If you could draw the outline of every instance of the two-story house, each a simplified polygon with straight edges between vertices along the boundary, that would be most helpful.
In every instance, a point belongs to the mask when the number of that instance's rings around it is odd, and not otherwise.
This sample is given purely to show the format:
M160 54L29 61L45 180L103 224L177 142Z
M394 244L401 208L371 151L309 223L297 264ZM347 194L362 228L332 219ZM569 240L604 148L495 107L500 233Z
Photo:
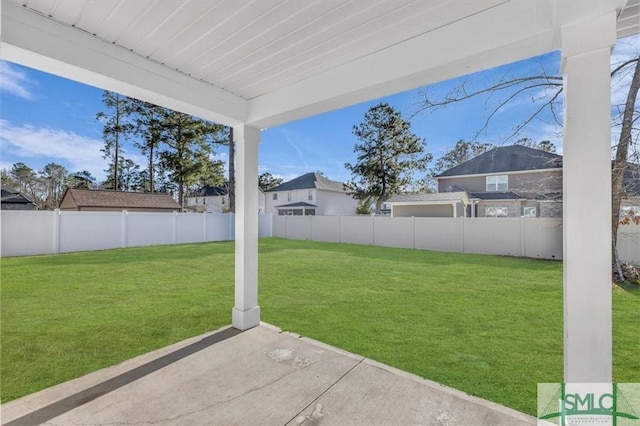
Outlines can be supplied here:
M387 203L392 205L392 216L467 217L562 217L562 157L557 154L517 145L495 148L459 165L447 170L436 177L438 193L392 197Z
M266 213L281 215L351 215L355 214L358 202L353 198L351 193L346 189L343 183L330 180L319 173L310 172L265 191L265 201Z
M214 213L225 213L229 211L229 199L228 182L224 186L204 186L197 195L185 198L187 211ZM259 189L258 196L258 203L259 213L262 214L265 212L265 194Z
M438 192L466 191L469 195L470 203L468 210L468 217L562 217L562 155L516 145L495 148L436 176Z

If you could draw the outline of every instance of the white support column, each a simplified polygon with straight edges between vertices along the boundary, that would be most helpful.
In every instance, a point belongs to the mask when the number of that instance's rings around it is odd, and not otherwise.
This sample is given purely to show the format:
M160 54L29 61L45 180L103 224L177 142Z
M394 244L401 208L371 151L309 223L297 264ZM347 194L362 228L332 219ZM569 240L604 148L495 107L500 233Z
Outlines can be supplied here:
M611 182L610 61L611 49L616 40L616 14L611 12L597 18L563 27L562 32L562 71L564 75L565 108L564 113L563 176L564 314L564 381L577 383L612 382L611 237Z
M258 304L258 171L258 146L260 139L260 130L244 125L240 125L233 128L233 134L236 145L236 199L235 230L235 306L232 311L232 326L243 331L256 326L260 324L260 308Z

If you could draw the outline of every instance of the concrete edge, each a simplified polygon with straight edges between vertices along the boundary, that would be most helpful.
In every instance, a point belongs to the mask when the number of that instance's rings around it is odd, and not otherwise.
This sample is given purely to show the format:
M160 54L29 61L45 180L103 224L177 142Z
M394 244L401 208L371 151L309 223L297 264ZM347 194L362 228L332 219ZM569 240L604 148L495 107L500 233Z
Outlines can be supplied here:
M281 334L289 335L294 338L302 340L310 343L323 349L324 350L332 352L360 361L364 360L366 358L364 356L358 355L341 349L324 343L313 339L293 332L285 331L278 327L265 322L261 322L261 326L272 330Z
M463 391L456 389L402 370L390 366L371 359L366 358L363 363L389 372L441 391L470 402L487 408L494 411L497 411L515 418L528 422L536 423L537 418L527 414L492 401L468 394Z
M497 403L478 397L468 394L462 391L419 376L362 356L331 346L319 341L291 332L282 331L279 327L263 322L260 325L282 334L287 334L295 338L301 339L321 348L325 350L341 354L360 361L364 363L402 377L409 379L413 381L447 393L451 395L492 410L497 411L523 421L536 424L537 418Z
M34 393L24 396L1 405L1 423L4 424L27 415L40 408L54 404L81 390L87 389L114 378L127 373L135 369L176 351L187 347L208 337L232 328L231 324L197 336L192 337L121 362L58 384Z

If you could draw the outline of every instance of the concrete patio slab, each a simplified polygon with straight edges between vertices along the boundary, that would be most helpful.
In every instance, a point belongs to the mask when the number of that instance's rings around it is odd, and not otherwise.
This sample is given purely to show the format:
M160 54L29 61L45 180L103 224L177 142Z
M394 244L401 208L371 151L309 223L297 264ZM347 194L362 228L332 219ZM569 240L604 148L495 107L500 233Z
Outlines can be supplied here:
M306 425L319 424L336 425L359 424L374 425L417 424L440 425L519 425L536 424L536 419L494 403L479 399L376 362L293 334L280 332L277 328L264 324L241 333L231 328L224 329L182 342L14 401L2 406L2 424L9 426L44 424L51 425L106 425L129 424L180 425Z

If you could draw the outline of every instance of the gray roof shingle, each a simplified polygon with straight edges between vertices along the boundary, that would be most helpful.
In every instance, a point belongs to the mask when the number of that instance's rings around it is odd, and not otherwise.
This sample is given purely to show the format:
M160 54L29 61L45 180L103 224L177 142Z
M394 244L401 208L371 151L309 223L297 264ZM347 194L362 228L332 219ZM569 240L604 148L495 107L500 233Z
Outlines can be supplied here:
M23 194L19 191L1 184L1 189L0 202L7 204L34 204L27 196Z
M287 191L303 189L316 189L340 192L347 192L347 190L342 182L333 181L328 179L319 173L310 172L288 181L266 191L264 192L272 192Z
M537 170L558 168L562 168L562 156L552 153L526 147L519 145L498 147L484 153L472 159L447 170L435 177L441 177L496 173L515 171Z
M71 197L76 206L83 207L99 207L120 208L124 209L129 208L143 208L166 209L172 209L179 210L180 206L170 195L162 193L147 193L116 191L102 190L74 189L68 189L63 198Z
M407 194L395 195L391 197L386 201L387 203L402 202L418 202L441 201L459 201L467 197L467 192L445 192L443 193L436 193L414 194Z
M293 202L293 203L277 206L275 207L278 208L283 208L302 207L313 207L313 208L317 207L317 205L305 202Z

